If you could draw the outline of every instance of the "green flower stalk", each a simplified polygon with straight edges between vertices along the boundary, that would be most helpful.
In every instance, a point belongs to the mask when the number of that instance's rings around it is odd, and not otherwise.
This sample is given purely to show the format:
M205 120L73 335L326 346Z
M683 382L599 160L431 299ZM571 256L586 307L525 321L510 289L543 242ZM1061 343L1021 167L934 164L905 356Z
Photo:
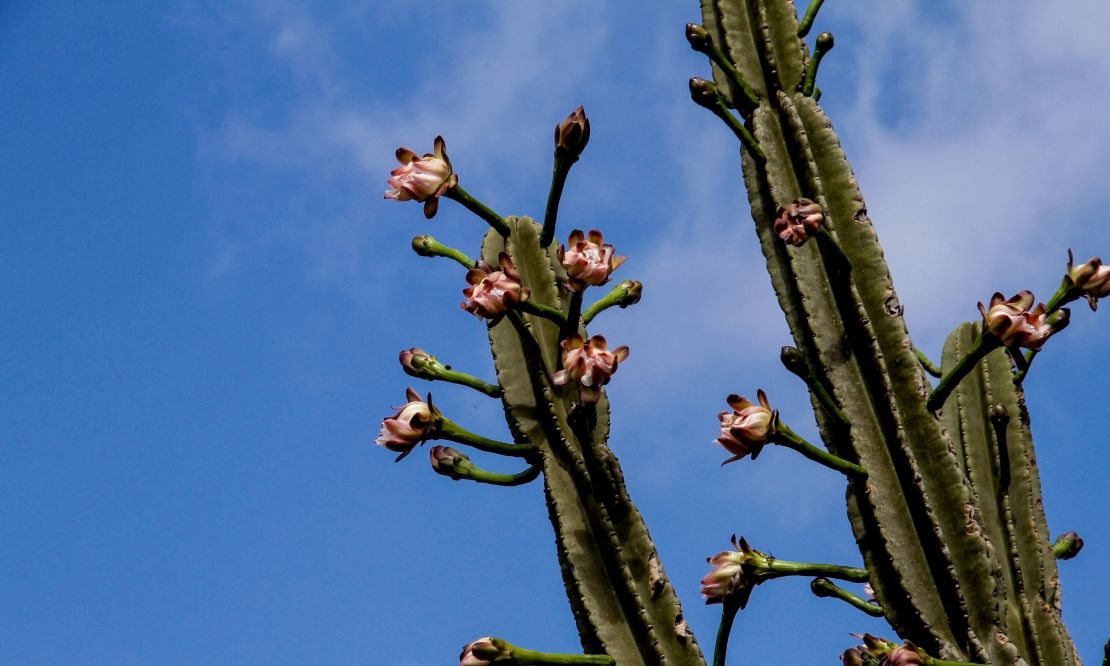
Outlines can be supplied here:
M418 348L411 348L400 352L399 361L406 374L431 381L444 381L470 387L491 397L498 398L503 393L499 387L471 375L454 370L449 366L443 364L434 356Z

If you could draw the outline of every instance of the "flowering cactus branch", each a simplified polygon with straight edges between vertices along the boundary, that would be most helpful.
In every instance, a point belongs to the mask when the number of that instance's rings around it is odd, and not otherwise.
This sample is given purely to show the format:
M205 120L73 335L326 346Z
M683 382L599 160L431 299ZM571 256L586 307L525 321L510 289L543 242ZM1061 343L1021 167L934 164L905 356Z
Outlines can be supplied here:
M827 413L841 424L845 426L849 425L848 419L836 403L822 381L814 375L805 361L802 352L794 346L784 346L780 353L780 358L786 368L805 382Z
M992 351L1002 346L1002 339L984 330L972 346L953 368L946 373L930 394L927 403L927 409L934 412L942 406L952 391L967 374L985 357Z
M867 477L867 473L862 467L827 452L811 444L798 435L782 422L778 422L773 433L768 441L795 450L807 458L855 479L863 479Z
M501 216L471 195L460 185L456 184L442 195L461 204L471 212L484 220L503 237L509 235L510 229Z
M455 371L449 366L442 364L437 358L418 348L401 351L399 359L403 369L408 375L431 381L444 381L470 387L491 397L497 398L503 394L500 387L463 372Z
M943 374L941 368L928 358L926 354L914 346L914 352L923 369L932 376L937 378L941 378Z
M833 47L835 42L832 34L828 32L821 32L817 38L814 53L809 62L807 68L801 91L803 95L812 96L815 91L815 82L819 66L821 61L824 57Z
M759 97L750 86L740 75L735 66L720 49L706 29L700 25L691 23L686 25L686 36L692 49L705 55L724 72L730 84L741 93L741 99L732 101L733 105L746 116L751 114L759 104Z
M691 97L695 103L709 110L719 117L734 133L744 146L760 163L764 163L768 158L751 133L731 112L725 104L722 97L714 84L698 77L693 77L689 83Z
M884 613L881 607L869 602L854 594L836 585L826 578L820 577L814 579L811 583L811 590L817 597L824 597L837 598L874 617L882 617Z
M466 445L485 452L516 457L528 457L534 454L537 450L535 445L530 443L512 444L492 440L470 432L462 428L449 419L441 416L434 433L430 438L447 440Z
M800 22L796 33L799 38L803 38L808 34L821 7L825 0L812 0Z
M420 256L429 257L434 257L438 256L453 259L464 267L470 269L475 267L475 261L461 251L442 244L433 237L429 235L421 235L413 238L412 243L413 250Z
M581 317L582 324L588 326L596 316L605 310L615 306L623 309L640 301L642 294L642 283L634 280L626 280L617 284L610 292L587 308Z

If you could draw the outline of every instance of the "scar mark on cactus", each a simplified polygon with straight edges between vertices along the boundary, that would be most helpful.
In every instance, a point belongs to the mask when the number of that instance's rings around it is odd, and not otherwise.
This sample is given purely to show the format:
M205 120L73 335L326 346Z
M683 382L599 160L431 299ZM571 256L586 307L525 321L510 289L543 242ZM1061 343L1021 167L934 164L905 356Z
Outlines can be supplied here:
M897 297L895 294L891 293L884 302L884 309L888 316L895 317L901 317L904 313L904 306L899 302Z
M649 557L648 567L649 585L652 600L657 599L665 591L666 583L667 582L660 562L656 553L652 552Z

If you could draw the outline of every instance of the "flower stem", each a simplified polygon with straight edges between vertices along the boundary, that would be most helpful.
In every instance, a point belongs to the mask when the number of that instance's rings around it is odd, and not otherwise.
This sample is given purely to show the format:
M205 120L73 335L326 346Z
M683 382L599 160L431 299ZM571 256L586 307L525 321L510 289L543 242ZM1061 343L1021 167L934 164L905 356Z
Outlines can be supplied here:
M471 465L464 470L462 477L476 482L506 487L523 485L537 478L542 470L541 465L535 464L523 471L515 474L496 473Z
M757 567L756 575L763 581L786 576L811 576L832 578L860 583L868 581L869 575L866 569L862 568L820 563L790 562L768 557L766 563Z
M944 403L951 392L966 375L988 354L1001 346L1001 339L985 331L977 339L964 357L946 374L942 378L927 400L927 407L931 412L939 409Z
M470 446L481 451L515 457L525 457L536 451L536 446L530 443L520 444L512 444L492 440L470 432L462 428L446 417L441 417L434 439L443 439Z
M511 663L521 666L551 666L574 665L597 666L611 666L615 663L612 657L604 655L565 654L553 653L545 653L512 646L510 650L512 659Z
M749 115L759 105L759 97L747 82L743 80L736 68L715 42L711 40L705 53L726 75L732 88L742 93L742 100L732 100L743 115Z
M594 318L603 311L614 306L624 308L639 301L640 295L639 291L642 287L635 281L622 281L613 288L610 292L590 306L582 315L581 320L583 325L589 325ZM631 289L636 286L636 291L633 299Z
M867 478L867 473L862 467L827 452L811 444L798 435L781 421L777 424L775 434L768 440L773 443L778 444L797 451L807 458L853 478Z
M836 585L826 578L820 577L813 580L811 584L811 590L817 597L826 597L837 598L874 617L880 617L884 615L882 608L875 604L870 603L858 596Z
M571 292L569 301L567 317L562 330L561 339L564 339L573 334L577 333L580 325L583 296L583 292Z
M727 649L727 645L736 614L740 609L740 601L727 595L723 601L722 615L715 643L712 666L724 666L725 664Z
M415 252L421 256L432 257L437 256L446 257L454 260L468 269L475 267L475 261L461 251L442 244L430 235L421 235L413 238L412 242L412 246Z
M799 25L797 32L798 37L803 38L808 34L819 10L825 0L811 0L811 1Z
M942 377L942 372L941 368L928 358L922 351L915 347L914 348L914 352L919 362L925 371L934 377L938 378Z
M507 237L511 233L511 229L502 217L471 195L460 185L456 185L447 190L444 196L461 204L470 211L484 220L502 236Z
M552 175L552 180L546 205L544 221L540 236L539 243L541 248L547 248L553 240L556 228L558 210L566 180L569 174L572 165L576 162L578 158L571 158L556 151Z
M549 320L561 327L567 324L567 318L562 312L554 308L529 300L520 302L517 306L517 309L523 312L535 315Z
M437 372L437 379L448 382L469 387L494 398L499 398L503 394L502 390L499 386L491 384L481 379L469 374L446 368Z
M824 32L819 34L816 40L814 52L810 59L802 86L802 94L808 96L813 96L815 89L815 81L820 63L823 58L833 46L834 42L832 33ZM820 5L820 2L816 1L812 4ZM817 10L813 10L815 14Z

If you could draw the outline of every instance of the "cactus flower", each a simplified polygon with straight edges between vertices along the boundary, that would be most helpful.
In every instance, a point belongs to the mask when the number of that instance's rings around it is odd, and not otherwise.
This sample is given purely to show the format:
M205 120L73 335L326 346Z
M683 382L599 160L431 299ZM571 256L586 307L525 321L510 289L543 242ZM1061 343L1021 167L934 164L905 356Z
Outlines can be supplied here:
M1099 257L1094 257L1088 261L1078 265L1074 265L1073 252L1069 249L1068 254L1069 258L1067 278L1075 288L1081 291L1086 298L1092 310L1097 310L1097 299L1110 295L1110 266L1103 265Z
M498 659L507 656L495 643L496 639L487 636L479 639L465 646L460 655L460 666L488 666Z
M404 458L418 445L430 438L437 428L438 412L432 404L430 393L426 402L421 400L419 394L411 387L406 390L408 401L404 406L400 407L395 415L384 419L380 433L375 443L400 454L396 459L398 461Z
M603 233L596 229L590 230L585 236L581 230L576 229L570 233L567 246L560 246L557 251L557 258L568 272L567 289L573 292L581 292L589 286L598 286L608 282L610 274L626 260L626 256L614 256L614 246L604 243Z
M620 362L626 359L629 353L628 346L622 346L610 351L604 337L599 335L592 336L588 341L576 333L559 343L563 349L563 368L554 374L553 380L556 385L579 384L582 403L595 404L600 398L600 387L608 382L611 376L615 373Z
M400 201L413 200L424 203L424 213L426 218L431 219L437 213L439 197L457 184L457 176L453 171L445 149L445 142L442 136L437 136L434 142L434 152L421 157L409 148L402 147L397 149L396 156L402 166L392 169L388 183L391 189L385 192L384 198Z
M901 645L893 648L881 661L881 666L918 666L925 663L921 655L915 648L910 645Z
M824 221L824 215L822 207L814 201L804 198L799 198L787 206L779 209L778 216L773 225L775 233L786 243L797 247L802 245L810 238L817 235Z
M986 330L1000 339L1004 346L1011 348L1022 347L1037 351L1054 332L1066 324L1067 310L1060 311L1047 318L1044 304L1039 304L1035 309L1029 310L1036 298L1029 290L1024 290L1009 299L1005 299L998 291L992 297L988 308L979 302L979 308L984 318Z
M744 568L753 551L744 539L739 539L733 534L732 541L735 550L720 552L706 560L713 568L701 581L701 593L706 599L706 604L722 603L727 596L740 595L741 607L745 605L756 582L746 576Z
M582 106L578 106L571 114L555 127L555 148L557 156L569 158L573 161L578 159L587 145L590 137L590 127L589 120Z
M770 408L765 392L761 389L757 391L758 405L752 403L745 398L735 394L728 396L727 401L734 411L719 413L720 427L720 435L715 441L734 455L721 465L739 460L750 454L756 457L774 430L777 419L777 412Z
M506 253L499 253L499 270L494 270L486 263L480 261L477 267L467 272L466 279L471 286L462 291L468 299L460 304L463 309L477 316L492 320L499 319L504 313L530 297L530 290L522 285L520 276L517 272L513 263Z

